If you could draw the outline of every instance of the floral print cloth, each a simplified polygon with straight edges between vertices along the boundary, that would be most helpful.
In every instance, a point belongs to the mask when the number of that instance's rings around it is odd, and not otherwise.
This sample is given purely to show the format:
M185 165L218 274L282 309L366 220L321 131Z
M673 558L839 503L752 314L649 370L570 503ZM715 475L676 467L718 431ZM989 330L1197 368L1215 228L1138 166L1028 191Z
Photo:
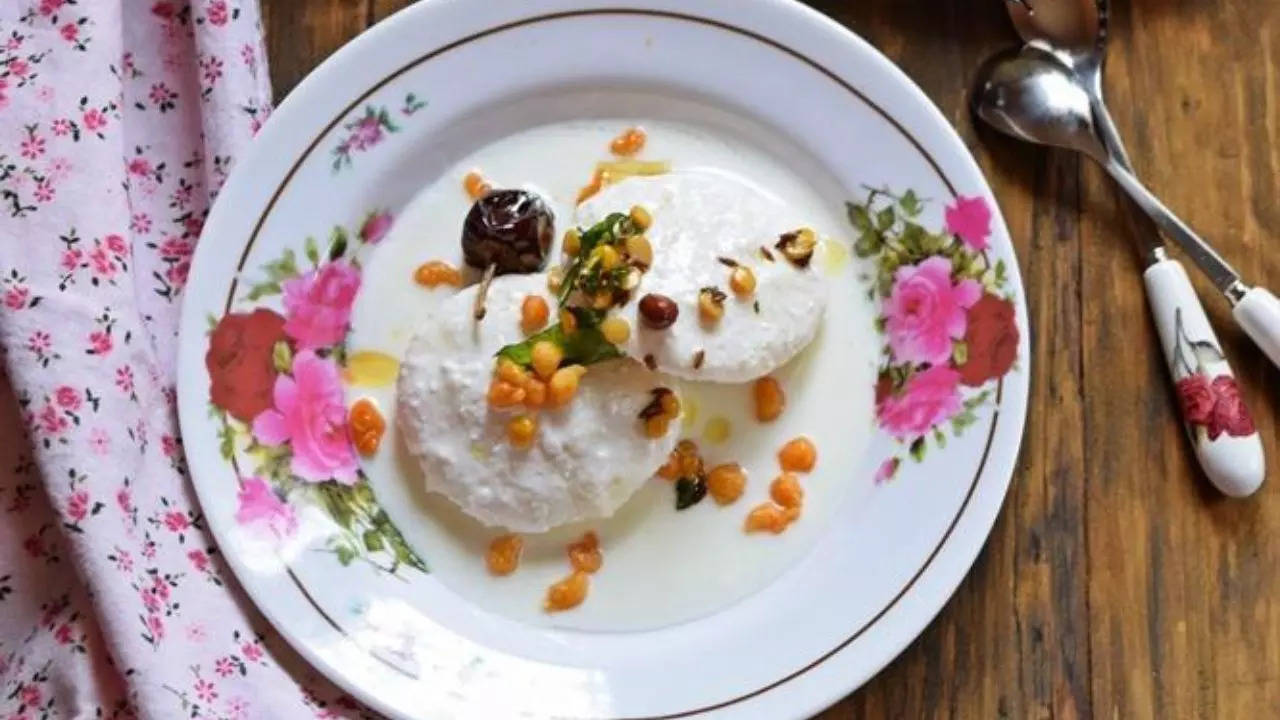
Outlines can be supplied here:
M254 0L6 0L0 4L0 357L8 380L0 373L0 720L48 718L273 718L359 716L368 714L309 670L270 629L237 587L206 528L189 482L176 422L174 372L179 304L202 223L232 164L269 112L269 93L258 11ZM334 330L326 317L318 315L296 330L322 344ZM262 419L262 433L289 434L292 421L283 413ZM341 293L345 278L326 279Z

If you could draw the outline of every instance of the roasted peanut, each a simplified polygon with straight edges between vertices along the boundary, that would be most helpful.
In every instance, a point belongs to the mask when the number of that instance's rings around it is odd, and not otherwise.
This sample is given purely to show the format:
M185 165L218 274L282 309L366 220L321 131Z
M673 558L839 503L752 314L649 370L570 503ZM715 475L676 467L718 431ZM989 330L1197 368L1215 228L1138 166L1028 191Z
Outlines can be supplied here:
M671 298L659 294L651 293L643 296L640 300L638 306L641 317L647 327L654 329L664 329L670 327L678 318L679 308Z

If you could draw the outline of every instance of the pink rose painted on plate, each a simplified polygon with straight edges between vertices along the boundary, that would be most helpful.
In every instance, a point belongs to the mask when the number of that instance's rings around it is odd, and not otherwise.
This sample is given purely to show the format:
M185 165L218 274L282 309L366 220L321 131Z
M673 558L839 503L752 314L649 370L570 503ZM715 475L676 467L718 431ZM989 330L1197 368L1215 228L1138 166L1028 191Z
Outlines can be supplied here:
M366 219L359 231L360 238L366 243L375 244L382 240L390 230L393 218L391 212L381 211L372 214Z
M887 188L868 188L865 201L847 203L848 218L859 235L853 245L854 254L872 264L874 271L869 296L879 302L878 328L884 337L878 364L875 392L876 425L901 444L903 450L881 461L870 474L875 485L887 483L899 475L905 455L921 463L931 446L940 452L948 446L948 437L958 437L980 420L978 409L1000 395L999 382L1016 367L1021 340L1016 301L1007 289L1009 274L1005 259L988 257L994 210L982 196L958 195L943 208L943 227L936 231L926 228L924 219L929 201L909 189L900 195Z
M893 355L898 361L943 364L951 358L954 340L963 338L967 325L967 309L978 301L982 294L982 286L971 278L953 282L951 261L944 257L932 257L912 266L904 266L897 269L892 290L884 306L885 328Z
M238 507L235 516L237 522L242 525L258 526L266 529L278 539L290 537L297 531L298 522L292 508L278 497L269 485L259 477L244 478L237 496Z
M384 136L381 123L377 116L370 115L363 118L357 122L353 128L353 132L350 139L352 147L357 150L366 150L381 141Z
M878 404L877 413L880 425L897 439L907 441L921 437L935 426L952 418L961 410L962 400L959 391L959 372L945 365L938 365L912 376L900 393L891 394Z
M873 478L873 482L878 485L889 481L895 476L901 463L900 459L896 457L891 457L881 463Z
M263 525L279 539L294 533L300 521L294 514L295 505L312 507L339 522L342 532L327 531L324 547L344 567L358 558L368 558L379 571L395 574L405 567L426 573L427 567L405 543L398 530L387 521L360 469L349 435L341 365L346 356L352 306L361 285L360 267L354 259L363 247L381 242L393 225L392 213L375 209L353 228L334 226L325 248L310 238L263 265L263 278L246 289L242 309L211 320L206 357L211 410L221 422L218 451L244 479L239 493L237 517L241 523ZM262 299L278 295L283 313L259 304ZM188 247L167 243L160 246L177 252ZM303 256L310 265L298 265Z
M947 231L959 237L973 250L980 251L987 249L991 223L991 211L983 197L967 197L958 195L954 203L946 208L945 217Z
M286 318L284 329L287 335L295 340L300 350L314 349L337 344L343 339L347 331L353 303L360 286L360 272L345 261L338 260L284 282L282 287Z
M280 375L275 382L273 394L274 408L263 411L253 421L252 432L262 444L276 446L288 443L292 449L291 471L300 478L314 483L333 479L350 486L357 480L357 459L348 437L345 415L345 407L339 369L332 360L319 357L309 351L303 351L293 358L291 375Z

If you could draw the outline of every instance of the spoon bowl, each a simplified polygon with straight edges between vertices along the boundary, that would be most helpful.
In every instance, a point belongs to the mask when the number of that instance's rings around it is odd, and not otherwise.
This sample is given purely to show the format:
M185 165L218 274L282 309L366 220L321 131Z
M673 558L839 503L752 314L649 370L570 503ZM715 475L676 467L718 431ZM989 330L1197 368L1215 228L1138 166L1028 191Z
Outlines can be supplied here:
M1097 46L1102 42L1105 34L1106 4L1097 0L1009 0L1009 13L1020 35L1028 41L1039 40L1055 49L1074 55L1093 55Z
M1025 141L1079 151L1105 164L1107 152L1095 129L1090 97L1069 69L1050 54L1035 47L1028 47L1017 53L995 57L980 70L976 89L971 95L973 110L982 120L1002 132Z

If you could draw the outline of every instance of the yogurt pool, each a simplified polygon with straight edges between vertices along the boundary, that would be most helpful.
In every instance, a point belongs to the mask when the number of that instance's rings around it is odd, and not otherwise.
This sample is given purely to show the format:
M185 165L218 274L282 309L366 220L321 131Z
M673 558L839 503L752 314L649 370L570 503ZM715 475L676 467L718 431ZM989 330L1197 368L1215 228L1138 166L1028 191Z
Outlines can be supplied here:
M657 350L632 309L633 332L624 350L678 374L682 413L669 432L696 442L707 467L734 461L748 478L741 498L723 506L709 498L678 511L672 482L650 477L608 518L569 523L544 532L522 533L523 551L517 571L505 576L490 575L484 559L490 543L508 529L486 525L440 494L427 492L420 464L409 454L398 423L390 422L380 452L363 460L363 468L391 519L441 583L479 608L531 624L599 631L626 631L659 627L710 614L759 589L800 560L843 502L858 502L854 473L871 430L875 359L874 314L849 253L842 208L830 205L782 160L728 134L676 122L620 118L553 123L510 135L464 156L402 209L391 231L369 257L352 318L351 350L403 358L420 326L459 291L449 284L428 289L414 282L414 268L433 259L464 268L459 232L473 200L463 191L463 179L474 170L496 188L523 188L540 194L554 212L556 245L566 230L640 203L655 205L654 253L662 252L662 208L689 228L695 221L716 251L743 254L771 239L793 225L811 228L819 240L805 277L783 266L771 271L762 257L753 257L760 297L787 298L781 307L756 309L730 294L724 320L760 318L759 324L725 323L713 339L682 334ZM770 500L770 483L780 472L777 450L797 435L809 437L818 451L817 467L800 477L804 492L802 515L781 534L743 532L749 510ZM542 608L547 588L570 573L565 549L589 530L598 536L604 565L591 576L588 599L570 611L549 613ZM665 173L622 180L577 203L599 162L613 161L609 143L628 127L643 127L647 140L635 160L664 164ZM759 369L787 360L770 373L786 391L785 412L774 422L760 423L753 416L752 380ZM398 414L395 384L348 387L348 400L372 398L389 420ZM706 279L687 265L662 268L653 281L690 290ZM435 432L466 422L464 408L439 410ZM417 398L419 412L432 413L432 402L462 402L429 392ZM704 374L683 366L697 349L707 350ZM681 206L682 194L697 191L698 207ZM630 461L650 463L652 453L630 453ZM696 300L684 299L683 313L696 313ZM467 268L464 283L475 283L480 273ZM560 259L559 247L552 247L552 266ZM716 227L731 227L732 233L716 236ZM650 474L656 467L625 469ZM713 188L705 177L724 178Z

